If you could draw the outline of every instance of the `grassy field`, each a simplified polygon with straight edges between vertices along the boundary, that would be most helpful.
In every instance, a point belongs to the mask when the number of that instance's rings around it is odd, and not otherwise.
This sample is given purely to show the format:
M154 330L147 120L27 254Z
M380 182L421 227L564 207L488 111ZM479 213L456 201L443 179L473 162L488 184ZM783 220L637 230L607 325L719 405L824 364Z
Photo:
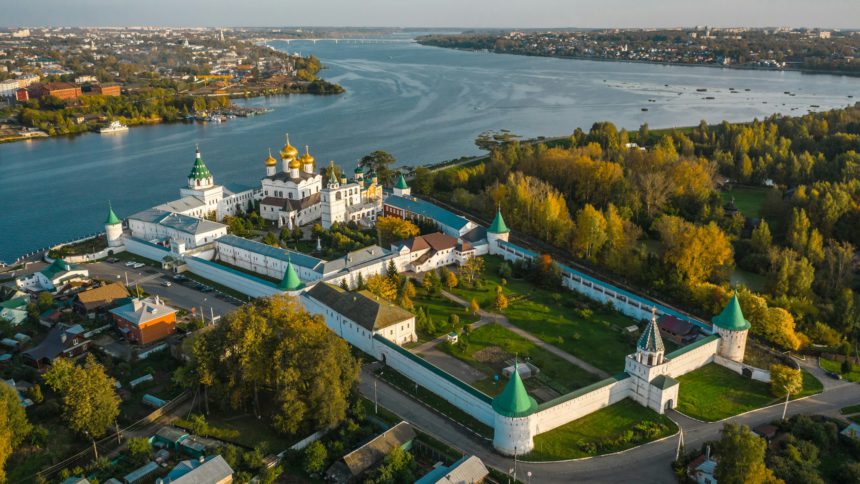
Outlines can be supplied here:
M598 377L539 347L524 338L497 324L487 324L462 337L456 345L440 345L440 349L484 372L489 379L479 382L474 386L492 396L500 393L503 388L504 379L500 378L499 383L493 380L493 375L501 375L501 371L506 365L505 360L518 355L521 361L528 361L540 369L540 375L525 380L526 387L532 389L545 386L560 395L565 394L599 380Z
M424 309L425 313L431 317L436 328L435 334L423 334L423 332L419 332L419 340L426 341L449 332L453 329L448 322L450 314L456 314L460 319L461 324L469 324L477 321L479 317L470 313L466 308L442 296L433 295L428 293L419 287L415 299L413 297L414 311L417 311L419 307Z
M851 415L855 414L860 413L860 404L856 404L858 405L854 405L842 408L839 412L843 415Z
M547 461L572 459L605 454L620 451L674 434L678 427L668 418L629 399L625 399L617 403L545 433L537 435L534 440L535 446L533 451L521 459L527 461Z
M613 373L623 370L625 356L633 351L636 340L621 333L621 329L638 321L586 299L570 291L539 288L527 280L510 279L504 287L504 292L509 301L509 306L503 313L511 323L609 373ZM467 300L476 299L481 307L491 311L496 291L501 279L497 273L503 259L496 257L485 257L484 285L481 289L459 287L452 290L455 294Z
M846 374L842 374L841 367L841 363L833 360L829 360L824 358L820 358L820 365L822 369L841 375L845 379L854 382L860 382L860 366L852 365L852 371Z
M721 196L724 203L728 203L734 198L735 207L739 210L746 216L752 218L756 218L760 216L761 209L771 188L763 187L749 187L733 186L727 191L722 191Z
M679 392L678 411L696 419L707 421L716 421L776 403L784 399L774 397L770 390L769 384L745 378L729 369L715 364L710 364L678 378L680 385ZM804 391L792 398L798 398L820 392L824 386L813 376L804 370L803 375Z

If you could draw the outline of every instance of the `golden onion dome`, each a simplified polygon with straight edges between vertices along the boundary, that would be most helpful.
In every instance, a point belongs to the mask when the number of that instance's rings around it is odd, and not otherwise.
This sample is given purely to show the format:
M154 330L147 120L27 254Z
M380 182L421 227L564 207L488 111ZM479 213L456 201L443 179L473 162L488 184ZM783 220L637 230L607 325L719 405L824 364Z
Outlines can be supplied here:
M298 155L298 151L295 147L290 144L289 140L289 136L287 133L285 136L286 142L280 152L281 159L287 159L292 160Z
M300 169L301 167L301 162L299 158L292 158L289 162L288 167L291 169Z
M272 156L271 149L269 149L269 154L266 160L265 159L265 164L267 167L276 166L277 164L277 160Z
M315 161L314 157L309 153L309 148L307 145L305 146L306 150L305 154L300 157L302 164L313 164Z

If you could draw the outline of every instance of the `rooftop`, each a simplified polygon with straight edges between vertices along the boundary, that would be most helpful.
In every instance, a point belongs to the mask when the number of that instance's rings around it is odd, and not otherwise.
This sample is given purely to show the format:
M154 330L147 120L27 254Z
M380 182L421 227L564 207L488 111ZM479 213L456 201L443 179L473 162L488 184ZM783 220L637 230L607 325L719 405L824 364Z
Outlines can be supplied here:
M135 220L144 222L158 224L179 231L193 235L203 234L227 227L223 224L203 219L200 219L156 208L152 208L137 213L129 217L129 220Z
M367 291L349 292L330 284L324 283L318 283L307 294L314 299L365 328L370 331L376 331L413 318L413 314L388 301L381 299Z
M355 450L345 455L342 459L351 472L353 476L357 476L374 465L379 462L395 448L402 446L414 439L416 434L414 430L410 424L406 422L401 422L396 425Z
M534 398L528 395L515 363L514 369L502 393L493 399L492 406L495 411L504 416L514 418L529 416L537 407L537 403Z
M457 230L464 228L469 222L467 219L434 204L419 199L414 197L404 197L396 195L391 195L385 200L385 204L411 212L432 219L441 224Z
M749 322L744 317L737 296L736 291L724 309L716 316L712 318L712 323L716 326L727 330L738 331L748 330L751 326Z
M133 299L131 303L112 309L111 313L134 325L139 326L151 321L177 312L177 310L167 305L157 295L155 298L137 299Z
M277 248L272 246L233 235L226 235L218 238L216 244L223 244L242 249L268 257L291 263L315 272L322 273L322 266L327 262L300 252Z

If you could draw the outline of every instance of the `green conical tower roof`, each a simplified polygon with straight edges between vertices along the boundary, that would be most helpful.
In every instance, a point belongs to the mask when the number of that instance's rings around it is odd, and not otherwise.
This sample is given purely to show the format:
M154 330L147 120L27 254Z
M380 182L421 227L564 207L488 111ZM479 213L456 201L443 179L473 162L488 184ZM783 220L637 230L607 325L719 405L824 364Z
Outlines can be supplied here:
M492 406L495 412L504 416L514 418L529 416L537 407L537 403L534 398L530 397L527 392L518 371L518 365L516 362L512 374L502 393L493 399Z
M294 268L290 260L288 264L283 278L279 284L278 288L285 291L294 291L300 289L304 286L302 282Z
M737 297L737 292L736 292L721 313L712 318L713 325L729 330L738 331L748 330L751 325L744 317Z
M196 158L193 166L188 178L196 180L203 180L211 177L211 173L206 166L203 161L198 147L196 150Z
M652 317L639 339L637 343L637 348L648 352L655 353L661 351L665 351L665 347L656 321L656 310L652 310Z
M401 172L398 177L394 186L395 188L400 189L407 189L409 188L404 177Z
M119 224L122 222L121 221L117 216L113 210L111 205L109 202L109 213L107 219L105 223L107 225L114 225Z
M497 234L510 232L506 225L502 216L501 212L499 207L496 215L488 229L488 232Z

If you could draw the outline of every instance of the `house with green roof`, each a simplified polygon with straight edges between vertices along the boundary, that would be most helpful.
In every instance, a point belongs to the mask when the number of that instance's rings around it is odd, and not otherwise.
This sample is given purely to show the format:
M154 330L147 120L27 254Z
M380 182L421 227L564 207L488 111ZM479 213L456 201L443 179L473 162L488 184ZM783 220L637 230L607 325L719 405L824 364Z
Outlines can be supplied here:
M88 280L89 276L89 271L85 268L76 264L72 264L67 262L61 258L56 258L46 268L38 272L16 279L16 284L18 288L32 292L39 292L44 291L57 292L67 285L76 282Z

